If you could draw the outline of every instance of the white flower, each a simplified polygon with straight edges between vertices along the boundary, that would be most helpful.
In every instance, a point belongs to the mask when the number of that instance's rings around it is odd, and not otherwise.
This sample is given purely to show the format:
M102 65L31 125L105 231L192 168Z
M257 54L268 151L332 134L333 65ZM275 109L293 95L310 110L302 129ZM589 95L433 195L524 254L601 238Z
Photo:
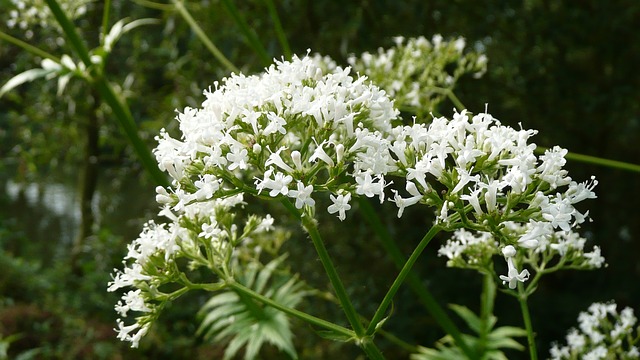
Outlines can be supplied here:
M351 198L351 193L347 193L345 194L341 194L336 197L331 193L330 198L334 203L327 208L329 214L333 214L338 212L338 217L342 222L346 217L346 211L351 209L349 202Z
M257 227L255 231L257 233L272 231L274 228L273 224L274 222L274 218L269 214L267 214L261 221L259 225Z
M302 182L298 181L296 190L289 190L288 196L297 200L295 203L296 208L300 209L306 205L309 206L315 206L315 200L311 196L314 189L312 185L305 186Z
M519 273L515 267L513 258L516 254L516 251L514 247L509 245L503 248L502 252L507 262L508 268L508 275L500 275L500 279L506 284L507 282L510 289L515 289L518 282L524 282L528 279L530 275L528 270L526 269Z
M225 156L230 163L228 169L232 171L238 168L245 171L248 167L248 150L239 146L232 146L230 150L232 150Z
M408 198L402 198L396 190L392 190L394 194L394 199L392 200L398 208L398 213L397 215L399 219L402 215L406 207L413 205L419 202L423 197L423 196L418 190L416 186L413 182L408 181L406 184L406 189L412 196Z
M586 253L585 252L583 256L588 259L588 264L594 268L598 268L602 267L605 263L605 258L601 255L601 251L599 247L598 246L594 246L592 252Z
M195 181L194 184L198 189L195 193L195 197L199 200L211 199L214 193L219 190L222 180L218 179L213 175L209 174L200 175L199 180Z
M318 144L313 154L309 159L309 162L316 162L318 158L319 159L323 161L331 167L332 167L336 166L334 162L324 150L323 145L328 142L324 141L322 143Z
M275 178L271 179L271 175L273 174L273 169L271 168L265 172L263 180L258 179L256 182L256 188L259 194L263 189L270 189L269 195L272 197L276 197L280 194L287 195L289 191L288 186L294 178L290 175L286 175L280 172L275 173L274 177Z
M222 232L222 231L218 226L217 222L215 219L211 219L211 223L203 223L201 227L202 231L197 235L206 239L214 239L218 237Z
M286 147L280 147L277 151L272 153L269 157L265 163L265 166L275 165L279 167L283 170L289 173L293 173L294 169L284 162L280 155L280 151L286 150Z

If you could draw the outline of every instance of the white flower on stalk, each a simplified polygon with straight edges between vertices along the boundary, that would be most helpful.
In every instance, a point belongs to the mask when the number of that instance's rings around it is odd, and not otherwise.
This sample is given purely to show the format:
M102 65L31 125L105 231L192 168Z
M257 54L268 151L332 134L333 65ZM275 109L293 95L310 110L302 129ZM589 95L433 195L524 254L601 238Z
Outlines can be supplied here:
M338 196L330 195L330 199L334 203L327 208L329 214L338 213L338 217L342 222L346 217L346 211L350 210L352 206L348 203L351 199L351 193L344 194L339 194Z
M392 200L398 208L398 213L397 215L399 219L402 215L406 207L416 204L424 197L418 190L416 186L413 182L408 181L405 188L412 196L408 198L402 198L396 190L392 190L394 194L394 199Z
M524 282L528 279L530 275L529 271L525 269L520 272L518 272L513 259L516 254L516 250L513 246L509 245L504 247L502 251L503 256L504 256L508 266L508 271L507 275L500 275L499 277L503 282L504 284L508 284L510 289L515 289L517 285L517 282Z
M309 206L315 206L315 200L311 196L314 189L312 185L305 186L302 182L298 181L297 184L297 189L293 190L289 190L288 196L296 200L295 204L296 208L300 209L306 205Z

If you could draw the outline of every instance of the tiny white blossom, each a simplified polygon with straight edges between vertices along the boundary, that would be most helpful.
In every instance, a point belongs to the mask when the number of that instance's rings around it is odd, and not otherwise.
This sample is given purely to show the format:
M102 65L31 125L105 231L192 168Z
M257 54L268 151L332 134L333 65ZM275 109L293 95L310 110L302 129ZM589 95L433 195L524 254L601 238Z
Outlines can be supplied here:
M346 217L346 211L351 210L351 205L348 204L351 199L351 193L347 193L345 194L339 194L337 197L332 194L330 196L331 201L332 199L333 204L328 207L327 209L330 214L338 213L338 217L342 222Z
M298 181L296 190L289 190L288 196L296 200L295 204L296 208L300 209L306 205L309 206L315 206L315 200L311 196L314 189L312 185L305 186L302 182Z

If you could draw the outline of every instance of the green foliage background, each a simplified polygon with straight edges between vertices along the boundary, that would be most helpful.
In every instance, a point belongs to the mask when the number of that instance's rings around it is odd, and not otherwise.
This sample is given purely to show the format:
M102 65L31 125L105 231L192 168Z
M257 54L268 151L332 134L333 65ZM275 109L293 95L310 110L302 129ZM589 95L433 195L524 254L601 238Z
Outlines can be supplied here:
M391 36L464 36L470 46L485 51L489 59L488 73L480 80L462 78L455 93L472 112L482 111L487 102L491 113L505 124L540 130L535 139L540 146L560 145L574 152L640 164L640 75L640 3L634 0L538 1L359 1L345 2L304 0L275 2L293 53L304 55L309 48L346 65L346 56L392 45ZM207 297L180 300L139 350L129 350L115 339L113 305L117 298L104 292L110 269L119 265L127 244L138 232L143 221L154 213L153 188L114 122L107 107L99 105L84 84L73 80L62 98L55 95L56 83L42 80L16 89L0 100L0 175L3 185L10 179L39 183L65 181L74 185L82 162L83 127L97 106L100 129L100 183L112 193L104 194L102 214L131 213L127 222L100 222L81 254L81 275L70 271L68 250L70 245L58 241L55 234L34 234L29 225L48 218L42 209L18 209L2 190L0 196L0 340L16 332L22 335L9 346L12 356L37 348L34 358L217 358L224 350L193 337L197 327L194 314ZM594 222L583 227L583 233L601 247L610 267L589 273L560 273L546 279L532 299L531 310L542 357L552 340L560 340L582 310L592 302L615 299L620 306L631 306L640 312L640 266L637 257L640 251L640 174L569 161L570 176L581 181L594 174L600 182L596 190L599 198L588 205ZM161 127L175 128L174 109L200 105L202 90L227 74L177 13L165 13L130 2L113 1L112 18L160 18L160 24L137 29L119 40L107 68L113 81L120 84L149 148L154 145L153 137ZM388 285L383 281L396 272L362 219L355 216L338 225L331 219L321 219L321 229L332 242L327 244L360 311L369 315ZM265 65L247 42L221 1L188 2L190 12L223 53L245 72L258 72ZM418 271L440 302L478 306L480 279L470 272L446 269L432 246L420 261ZM405 340L428 346L443 335L406 289L395 300L394 314L386 327ZM272 57L283 55L265 2L254 0L235 4ZM355 358L357 349L323 341L310 328L293 325L300 358ZM431 214L409 212L400 223L395 220L395 209L381 208L402 248L409 252L431 221ZM309 241L300 234L289 243L295 270L304 274L312 285L326 286ZM40 65L36 58L5 42L0 42L0 84L24 70ZM500 324L520 326L517 305L510 298L498 296L496 309ZM95 47L101 15L97 1L94 10L76 23L86 39ZM58 36L53 30L39 29L31 42L58 55L65 51L50 40ZM5 27L10 1L0 0L0 29L21 38L21 31ZM149 194L133 204L120 194L132 186ZM326 317L337 316L322 300L304 300ZM403 358L406 354L389 347L388 358ZM452 104L444 103L438 111L450 116ZM279 358L277 351L265 351L264 358ZM515 352L511 358L526 358L525 353Z

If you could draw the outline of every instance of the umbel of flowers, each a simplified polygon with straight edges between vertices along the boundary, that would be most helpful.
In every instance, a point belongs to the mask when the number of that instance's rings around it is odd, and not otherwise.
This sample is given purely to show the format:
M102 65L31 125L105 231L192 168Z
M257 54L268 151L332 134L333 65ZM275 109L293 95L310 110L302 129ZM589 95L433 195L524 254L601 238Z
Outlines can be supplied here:
M118 319L118 337L136 346L166 302L183 293L163 293L160 286L171 283L189 283L187 271L204 266L222 278L234 277L230 264L254 238L268 236L266 231L272 229L273 218L250 215L243 225L232 215L244 196L279 200L298 210L302 218L314 218L318 197L328 197L331 203L325 210L343 221L351 209L352 198L362 196L395 203L398 218L411 206L429 206L436 214L436 228L449 231L464 229L481 237L489 260L493 254L503 254L508 266L507 274L499 277L511 288L528 279L529 270L522 269L524 253L543 254L550 248L562 256L584 256L594 267L602 265L599 254L576 254L576 245L565 245L570 231L584 222L588 214L575 209L577 202L594 197L595 180L584 183L573 182L564 169L566 150L556 147L537 157L534 152L536 145L529 141L536 131L506 127L486 112L474 115L465 110L455 111L452 118L436 117L403 121L388 94L364 77L351 77L349 68L337 68L326 74L310 56L277 62L262 74L249 76L234 74L204 92L206 99L199 109L187 108L177 114L181 132L176 138L163 130L157 138L158 145L154 152L160 168L172 177L172 187L157 189L157 199L168 222L164 224L149 223L138 239L130 245L123 270L117 270L108 291L130 288L115 308L123 319L135 312L137 317L132 325ZM449 250L441 250L453 260L463 252L450 243ZM181 257L189 261L189 268L180 268Z

